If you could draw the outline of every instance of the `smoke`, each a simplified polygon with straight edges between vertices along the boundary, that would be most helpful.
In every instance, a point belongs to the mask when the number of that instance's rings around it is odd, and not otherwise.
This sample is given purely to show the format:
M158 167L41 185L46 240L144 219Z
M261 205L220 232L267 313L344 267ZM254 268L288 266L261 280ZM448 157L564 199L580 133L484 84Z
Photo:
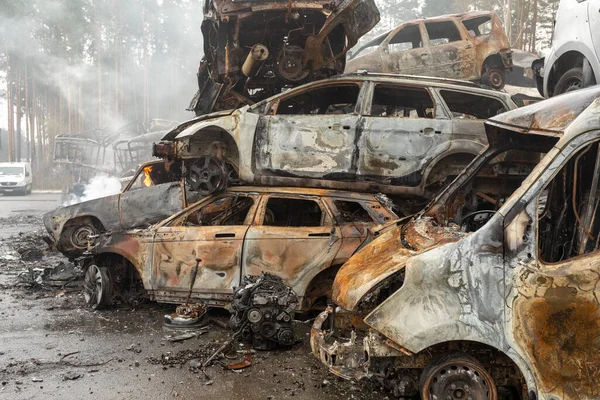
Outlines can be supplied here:
M202 2L193 0L131 0L118 2L103 0L76 0L67 2L60 0L11 0L0 8L0 70L5 70L5 51L10 57L12 70L21 74L27 69L29 85L37 85L37 96L45 95L50 100L44 105L47 113L62 113L63 122L54 124L56 129L87 130L98 127L113 131L126 123L137 122L147 123L152 117L179 121L188 119L194 116L185 110L197 87L195 74L202 54L202 37L200 29L202 18ZM64 122L69 110L70 123ZM54 134L75 132L58 131Z
M98 175L92 178L91 178L88 184L84 185L82 197L75 193L73 193L68 200L63 203L63 206L66 206L100 198L118 194L121 192L121 182L117 177L105 175Z

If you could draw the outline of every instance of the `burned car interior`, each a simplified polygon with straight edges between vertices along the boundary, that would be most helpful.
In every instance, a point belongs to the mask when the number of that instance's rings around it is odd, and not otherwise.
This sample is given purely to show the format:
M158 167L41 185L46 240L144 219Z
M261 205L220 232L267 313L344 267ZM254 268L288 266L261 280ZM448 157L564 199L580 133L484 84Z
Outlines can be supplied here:
M328 86L317 88L301 94L282 99L274 106L277 108L271 108L271 113L278 115L311 114L351 114L355 112L360 86L353 84L341 84L334 86Z
M565 165L549 184L543 194L538 200L538 205L540 212L538 216L540 241L539 256L545 263L556 263L598 250L600 241L600 194L598 186L598 180L600 164L600 155L597 142L582 150Z
M458 178L455 185L442 193L428 208L425 214L432 217L441 224L454 223L461 227L462 231L471 232L476 230L485 224L489 219L504 203L505 199L517 189L545 154L550 150L557 140L550 137L538 137L532 138L523 134L508 131L496 132L491 127L488 131L489 147L476 158ZM496 181L490 181L490 177L495 177Z

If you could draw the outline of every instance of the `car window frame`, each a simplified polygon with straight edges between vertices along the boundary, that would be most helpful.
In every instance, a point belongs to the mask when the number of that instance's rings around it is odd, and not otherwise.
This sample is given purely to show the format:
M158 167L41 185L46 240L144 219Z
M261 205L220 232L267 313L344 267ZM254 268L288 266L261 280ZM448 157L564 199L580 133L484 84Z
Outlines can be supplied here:
M379 116L374 116L370 115L375 92L376 86L380 84L394 86L412 87L426 90L430 97L434 106L433 117L429 118L417 117L419 118L403 117L401 119L422 120L431 120L446 119L444 118L439 118L438 100L435 95L433 88L428 85L420 85L412 83L380 81L371 81L369 90L364 99L364 107L362 107L361 116L367 118L399 118L401 117Z
M440 46L446 45L457 42L468 41L468 38L465 37L463 30L467 30L462 25L462 21L459 25L455 19L441 19L439 20L435 20L423 21L423 30L422 34L423 34L427 44L425 47L432 50ZM461 40L450 41L446 43L436 44L432 44L427 27L427 23L435 24L436 23L441 23L443 22L449 22L453 23L459 34Z
M361 107L361 97L364 93L365 82L360 80L343 80L337 81L331 82L320 82L292 89L283 93L269 103L265 110L264 115L271 116L307 116L330 115L336 115L334 114L278 114L278 108L281 102L282 101L294 96L306 92L318 89L323 86L327 87L328 86L353 84L357 85L359 90L357 97L354 111L344 115L358 115Z
M424 34L421 21L412 23L406 23L394 29L379 46L383 50L390 54L392 53L389 46L391 42L400 31L409 27L410 26L416 26L419 32L421 39L422 46L420 47L399 51L393 53L397 53L415 50L420 50L422 51L428 47Z
M318 227L336 226L337 224L332 212L326 207L323 197L311 195L298 194L298 195L286 193L270 193L261 195L261 201L258 207L257 207L253 221L251 225L256 226L274 228L315 228L315 226L309 226L291 227L271 225L264 225L264 218L266 211L266 207L270 198L287 198L297 200L308 200L315 201L321 209L321 222ZM327 220L330 223L326 224Z
M527 203L533 202L537 211L540 204L540 198L545 191L549 190L550 186L562 171L573 160L587 147L598 143L597 152L600 152L600 137L593 137L587 140L580 141L575 148L571 150L569 155L563 158L558 166L554 166L552 162L548 167L552 172L544 182L537 192L533 194ZM563 265L572 264L588 257L600 257L600 249L590 252L577 255L566 259L553 262L549 262L543 259L541 254L539 233L540 225L540 214L536 212L532 218L535 220L529 224L534 225L535 239L534 243L535 259L538 265L542 268L554 269ZM600 133L600 130L593 130L596 134ZM566 145L562 150L569 148ZM578 196L583 196L583 193L579 193Z
M460 91L458 88L438 87L434 88L435 93L436 91L437 96L450 120L465 121L454 117L453 113L441 93L443 90L456 92L457 93L464 93L477 96L484 97L496 100L500 102L504 106L505 112L509 111L515 108L510 106L501 96L493 96L489 94L483 94L476 92L462 89L462 87ZM470 121L484 121L487 119L476 119Z
M202 228L206 226L197 226L173 225L186 214L190 214L214 201L215 201L226 196L241 196L253 198L254 203L248 212L243 225L232 225L235 226L250 226L254 220L259 202L260 202L260 195L254 192L236 192L234 191L230 192L225 192L215 195L206 197L177 213L161 223L157 228L167 227L172 228ZM226 225L215 225L218 226L228 226ZM209 227L214 225L205 225Z

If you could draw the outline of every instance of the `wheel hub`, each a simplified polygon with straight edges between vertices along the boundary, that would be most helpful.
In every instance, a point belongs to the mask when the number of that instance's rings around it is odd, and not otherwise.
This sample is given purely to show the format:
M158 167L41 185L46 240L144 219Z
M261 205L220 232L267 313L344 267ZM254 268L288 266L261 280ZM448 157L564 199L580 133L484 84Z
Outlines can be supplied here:
M199 192L204 195L212 194L224 189L227 185L228 173L223 163L216 158L209 156L203 156L194 162L190 167L188 182L193 190Z
M497 397L494 384L492 379L486 371L480 366L467 361L456 360L456 361L443 365L438 366L428 377L423 388L424 392L429 394L429 399L460 400L497 400Z
M89 237L97 232L95 230L92 226L85 225L78 228L73 232L72 237L72 243L75 247L80 248L86 248L88 244Z

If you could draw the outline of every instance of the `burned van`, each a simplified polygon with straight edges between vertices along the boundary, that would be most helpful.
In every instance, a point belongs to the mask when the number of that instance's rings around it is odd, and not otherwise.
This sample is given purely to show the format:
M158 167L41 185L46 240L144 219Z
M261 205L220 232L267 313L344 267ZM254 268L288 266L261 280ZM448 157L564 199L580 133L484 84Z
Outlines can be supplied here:
M598 399L600 374L600 189L600 87L594 87L557 97L497 116L486 123L489 146L422 212L412 218L399 221L396 228L381 235L355 254L337 273L333 287L333 299L340 308L364 317L363 321L371 330L359 340L355 331L348 342L330 332L332 308L320 315L313 326L311 340L313 352L336 374L347 378L374 377L400 395L415 395L419 390L423 399L487 399L510 398L533 399ZM472 183L489 169L500 154L511 149L544 156L519 187L516 181L504 188L498 187L495 195L482 191L472 192Z

